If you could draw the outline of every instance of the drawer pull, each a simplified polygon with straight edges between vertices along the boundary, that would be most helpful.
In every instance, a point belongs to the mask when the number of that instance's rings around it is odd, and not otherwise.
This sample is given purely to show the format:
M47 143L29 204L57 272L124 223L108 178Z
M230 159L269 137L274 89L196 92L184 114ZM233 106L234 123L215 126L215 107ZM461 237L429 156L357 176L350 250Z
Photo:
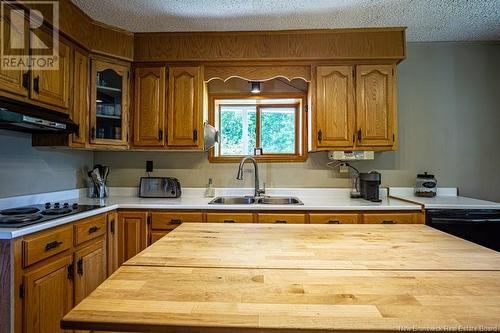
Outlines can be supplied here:
M328 224L340 224L340 221L338 220L330 220L329 219Z
M285 224L288 222L285 220L276 220L275 223L281 224Z
M397 223L392 220L385 220L381 222L383 223L381 224L395 224Z
M52 249L56 248L62 244L63 244L63 242L57 241L52 241L54 242L47 243L45 247L45 251L48 251Z
M100 228L101 227L94 226L92 228L91 226L88 230L88 233L91 234L97 232Z
M183 222L182 221L181 219L171 219L171 224L179 225Z
M227 223L235 223L235 220L225 220L222 222Z

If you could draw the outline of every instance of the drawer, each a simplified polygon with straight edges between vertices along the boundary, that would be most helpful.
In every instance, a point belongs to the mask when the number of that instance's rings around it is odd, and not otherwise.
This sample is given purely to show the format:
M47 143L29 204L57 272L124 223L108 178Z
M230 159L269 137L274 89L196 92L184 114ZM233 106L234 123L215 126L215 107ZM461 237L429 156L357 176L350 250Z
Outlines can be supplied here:
M363 223L366 224L408 224L417 223L417 219L416 214L410 213L385 213L375 214L367 213L363 215Z
M78 245L83 243L89 240L96 238L105 234L106 232L106 215L99 215L74 223L75 240L75 244Z
M65 251L72 247L73 239L72 225L66 226L41 232L31 236L26 237L22 242L23 260L23 267L26 267L52 256Z
M206 216L206 221L210 223L253 223L253 214L251 213L207 213Z
M169 233L171 231L154 231L152 232L151 233L151 244L155 243L157 241Z
M152 224L152 229L165 229L170 230L174 227L182 223L191 222L203 222L203 214L200 212L151 212Z
M305 223L306 219L306 218L305 214L290 214L270 213L259 213L258 216L258 222L261 223L282 223L297 224L301 224Z
M359 214L355 214L349 213L342 214L314 213L309 214L309 219L311 224L357 224L358 222Z

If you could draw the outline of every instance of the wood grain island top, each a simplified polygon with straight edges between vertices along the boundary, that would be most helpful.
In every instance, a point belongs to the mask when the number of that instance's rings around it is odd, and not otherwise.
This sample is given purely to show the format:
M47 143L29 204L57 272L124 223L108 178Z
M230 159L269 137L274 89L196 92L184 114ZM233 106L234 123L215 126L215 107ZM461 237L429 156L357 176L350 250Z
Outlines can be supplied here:
M303 332L379 332L444 330L449 331L500 331L500 254L424 226L336 226L287 225L271 226L204 224L184 224L119 269L90 295L75 307L62 321L63 328L100 331L200 333L231 332L280 333ZM425 261L433 261L437 255L438 259L426 268ZM140 258L147 258L148 263L142 266ZM155 257L161 260L155 263L150 260ZM281 260L287 264L276 265ZM241 265L237 266L238 255Z
M252 268L275 269L348 269L453 270L500 270L500 253L436 230L424 225L334 225L230 224L185 223L165 237L125 263L125 265L194 267Z

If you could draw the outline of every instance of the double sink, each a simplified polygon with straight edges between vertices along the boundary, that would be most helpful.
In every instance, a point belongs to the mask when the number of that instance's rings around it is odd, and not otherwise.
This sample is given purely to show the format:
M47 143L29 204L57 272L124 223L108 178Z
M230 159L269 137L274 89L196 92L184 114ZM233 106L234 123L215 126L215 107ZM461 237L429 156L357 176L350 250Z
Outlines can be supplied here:
M246 205L257 204L280 205L303 205L302 201L296 197L278 196L266 196L262 197L242 196L218 196L208 203L210 204L233 205Z

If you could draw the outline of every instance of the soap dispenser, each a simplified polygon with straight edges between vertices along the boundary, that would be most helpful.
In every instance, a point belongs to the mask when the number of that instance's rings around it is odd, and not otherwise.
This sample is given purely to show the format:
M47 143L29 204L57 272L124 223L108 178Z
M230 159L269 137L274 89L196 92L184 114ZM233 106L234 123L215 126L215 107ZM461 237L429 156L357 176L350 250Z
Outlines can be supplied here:
M212 178L209 178L205 193L205 197L211 198L215 196L215 188L214 190L213 185Z

